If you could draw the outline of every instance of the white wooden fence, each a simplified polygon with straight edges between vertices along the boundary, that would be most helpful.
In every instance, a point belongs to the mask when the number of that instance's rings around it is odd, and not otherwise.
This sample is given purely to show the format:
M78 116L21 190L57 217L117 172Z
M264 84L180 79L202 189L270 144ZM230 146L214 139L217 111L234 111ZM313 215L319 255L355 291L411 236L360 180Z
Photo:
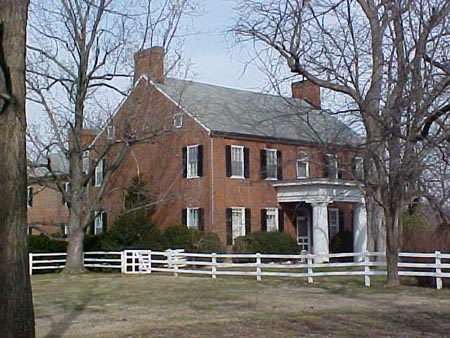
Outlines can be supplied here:
M226 275L245 276L255 277L259 282L264 277L282 277L305 278L308 283L313 283L315 277L336 276L362 276L365 286L370 286L370 276L386 275L386 263L382 261L377 261L376 257L384 257L385 254L376 252L331 254L324 256L306 254L296 255L252 254L215 254L186 253L182 250L151 251L147 250L127 250L120 252L85 252L85 267L90 268L120 269L123 274L150 274L156 272L169 273L177 276L181 274L200 275L207 275L213 278ZM442 278L450 278L450 254L443 254L439 252L432 253L399 253L399 276L415 276L430 277L435 279L437 289L442 289ZM62 269L64 265L66 253L62 254L30 254L30 274L35 270ZM321 263L314 263L314 258L324 258L331 262Z

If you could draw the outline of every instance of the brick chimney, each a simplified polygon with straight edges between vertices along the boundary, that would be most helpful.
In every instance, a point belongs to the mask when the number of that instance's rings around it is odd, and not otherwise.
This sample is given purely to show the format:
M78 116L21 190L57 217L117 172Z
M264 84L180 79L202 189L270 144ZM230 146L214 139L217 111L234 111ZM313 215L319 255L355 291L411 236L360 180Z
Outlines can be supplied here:
M138 52L134 56L135 64L134 83L138 80L141 75L147 74L155 81L162 84L164 83L164 63L165 53L163 47L155 46Z
M305 100L316 108L321 108L320 87L308 80L301 81L295 82L291 84L292 97L296 99L301 99Z

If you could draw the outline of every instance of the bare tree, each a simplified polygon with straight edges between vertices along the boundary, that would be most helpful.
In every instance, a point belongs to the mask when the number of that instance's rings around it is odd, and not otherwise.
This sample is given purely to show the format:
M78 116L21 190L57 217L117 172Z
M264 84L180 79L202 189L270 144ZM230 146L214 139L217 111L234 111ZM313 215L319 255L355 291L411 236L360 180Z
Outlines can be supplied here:
M146 126L133 124L135 116L112 122L113 108L118 102L117 97L124 97L128 93L123 88L129 84L130 71L129 62L132 58L132 52L145 48L149 43L161 46L163 50L173 49L173 65L179 58L182 38L181 25L184 16L192 14L195 9L191 0L144 0L126 1L104 0L60 0L58 1L37 1L31 5L28 74L29 100L39 105L46 113L48 124L47 133L43 136L30 135L30 140L39 150L39 155L48 158L48 153L57 151L63 153L69 164L68 177L60 176L50 161L36 161L44 164L49 175L53 177L52 187L63 194L69 210L67 259L64 271L68 273L79 273L84 271L83 260L83 240L85 232L93 221L104 197L109 178L122 161L132 143L147 141L167 131L155 127L149 120ZM116 128L116 137L108 137L108 125ZM96 189L89 183L95 179ZM108 165L103 164L108 156ZM127 79L126 85L120 79ZM70 183L70 188L64 182Z
M367 179L365 183L367 199L376 213L372 220L383 216L386 227L388 286L399 285L397 266L401 228L401 213L405 205L422 193L417 189L423 161L435 149L447 146L450 134L448 119L450 110L449 95L450 71L449 67L450 41L449 19L450 2L437 0L406 1L376 0L286 0L277 2L245 0L238 3L240 16L234 30L240 41L253 41L259 58L271 55L272 61L267 63L279 67L281 61L287 64L290 71L305 78L322 87L344 95L352 104L352 109L357 112L365 133ZM383 212L378 212L376 206Z
M26 129L25 108L25 50L28 1L1 0L0 5L0 159L0 184L1 188L0 199L0 256L2 260L0 267L0 330L2 337L8 338L21 337L34 337L34 315L28 266L28 256L26 244L26 159L25 136Z

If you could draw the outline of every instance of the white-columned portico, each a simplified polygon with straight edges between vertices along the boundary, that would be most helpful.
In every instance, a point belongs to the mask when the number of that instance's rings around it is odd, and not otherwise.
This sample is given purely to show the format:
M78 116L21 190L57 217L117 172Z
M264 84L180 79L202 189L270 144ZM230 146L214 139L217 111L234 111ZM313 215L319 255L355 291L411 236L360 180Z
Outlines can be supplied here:
M327 210L328 203L323 202L321 203L311 203L312 207L313 236L314 250L314 254L321 255L328 255L329 253L328 216L328 208ZM325 261L330 261L326 256L322 257L315 258L315 263L321 263Z
M285 181L277 182L273 184L277 191L277 199L279 203L303 202L311 205L312 209L312 227L313 253L323 255L329 254L329 241L328 204L336 202L344 202L353 204L353 220L354 224L353 239L353 252L364 252L367 248L367 214L365 206L365 201L360 184L356 181L335 179L317 178L319 179L305 179L293 181ZM316 259L316 262L320 262L329 261L326 257ZM363 257L356 257L357 261Z

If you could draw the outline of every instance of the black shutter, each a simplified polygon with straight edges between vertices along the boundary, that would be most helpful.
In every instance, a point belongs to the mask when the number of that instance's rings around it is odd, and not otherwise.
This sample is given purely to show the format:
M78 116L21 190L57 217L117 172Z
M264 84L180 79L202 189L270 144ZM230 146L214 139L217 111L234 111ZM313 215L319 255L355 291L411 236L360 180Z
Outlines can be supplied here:
M202 175L203 177L203 147L202 145L198 145L197 154L198 155L197 162L197 176L201 177Z
M343 210L339 209L339 215L338 228L337 230L338 232L344 230L345 228L345 221L344 214Z
M245 178L249 178L250 176L250 163L249 152L249 148L244 147L243 151L244 155L244 176Z
M261 231L266 232L267 230L267 213L266 209L261 209Z
M356 159L354 156L351 161L351 172L353 176L353 179L359 179L356 167Z
M183 174L183 178L187 178L187 148L186 146L182 148L182 158Z
M95 225L96 213L93 211L90 212L92 218L90 224L89 222L88 230L89 228L88 233L91 234L95 234Z
M27 192L27 205L30 207L32 207L33 203L33 187L28 187Z
M323 166L324 173L324 177L329 177L330 173L330 160L328 154L325 154L324 157L324 168Z
M102 221L103 231L106 231L107 227L107 214L106 212L102 212L101 217L102 217Z
M199 227L198 230L200 231L204 231L204 210L205 209L201 208L199 210L199 225L198 223Z
M260 152L260 165L261 175L261 179L266 179L267 177L267 160L266 151L265 149L261 149Z
M341 179L342 177L343 170L342 169L342 159L340 157L336 157L336 164L337 168L336 169L338 173L338 178Z
M103 174L102 178L104 178L106 173L106 159L102 159L102 176Z
M279 208L278 211L278 226L279 232L284 232L284 214L283 209Z
M231 208L227 208L226 211L226 227L227 241L227 245L232 245L233 241L232 228L232 210Z
M282 157L282 153L281 151L277 151L277 178L278 180L282 180L283 178L283 166Z
M185 208L182 209L182 214L181 221L182 225L188 226L187 225L187 209Z
M231 147L232 146L226 145L225 149L225 153L226 171L226 177L231 177L232 175L231 157Z
M247 235L251 233L251 209L247 209L246 207L245 212L245 235Z
M94 186L95 186L96 168L95 170L95 167L93 171L89 171L90 175L91 173L92 175L90 179L91 185Z

